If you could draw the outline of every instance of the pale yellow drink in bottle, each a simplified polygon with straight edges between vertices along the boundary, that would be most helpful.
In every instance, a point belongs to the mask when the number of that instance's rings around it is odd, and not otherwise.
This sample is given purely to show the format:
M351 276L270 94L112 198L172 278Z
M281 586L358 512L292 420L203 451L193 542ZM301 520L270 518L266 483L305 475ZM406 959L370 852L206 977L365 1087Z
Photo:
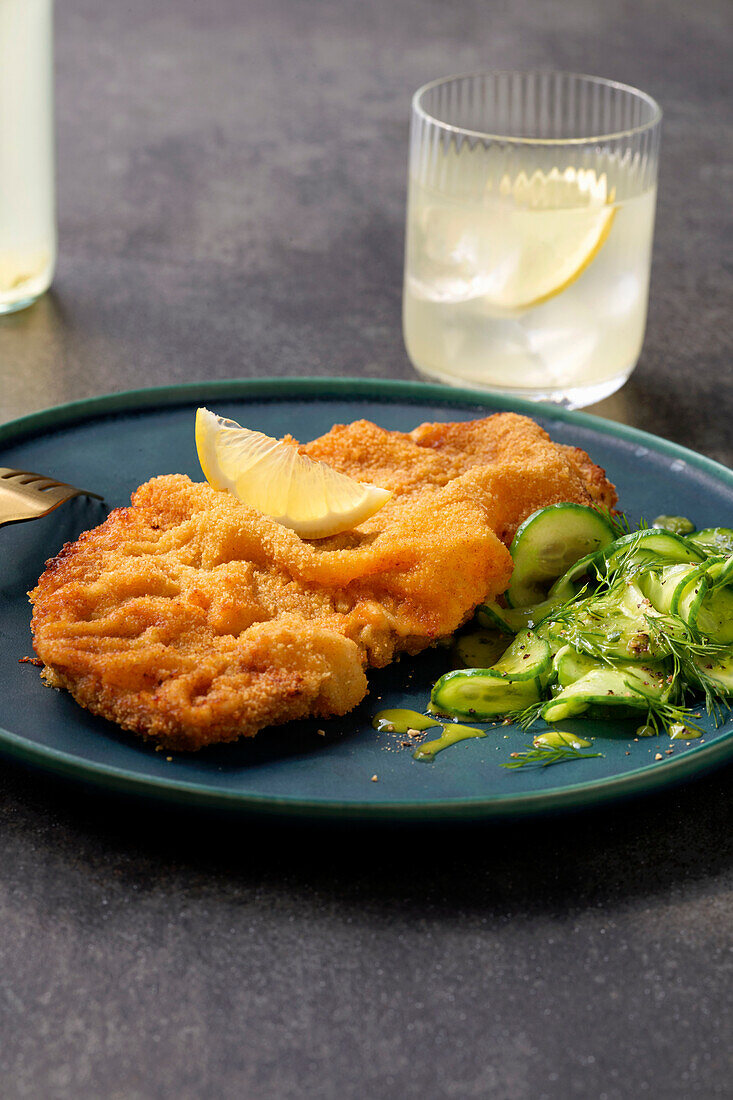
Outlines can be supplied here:
M52 278L56 254L52 88L52 0L0 0L0 313L11 312L30 304L49 287Z

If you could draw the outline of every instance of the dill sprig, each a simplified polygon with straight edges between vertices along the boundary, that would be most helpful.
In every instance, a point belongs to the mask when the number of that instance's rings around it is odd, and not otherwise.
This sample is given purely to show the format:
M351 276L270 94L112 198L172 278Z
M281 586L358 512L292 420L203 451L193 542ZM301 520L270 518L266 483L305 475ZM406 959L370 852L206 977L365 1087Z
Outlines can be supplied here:
M632 530L648 530L648 523L642 518L634 529L626 514L622 512L613 512L607 508L599 508L613 530L615 538L619 538L632 533Z
M561 638L578 651L610 665L614 663L607 651L609 638L608 617L604 612L604 606L598 603L598 592L567 603L552 615L552 623ZM615 582L609 582L607 578L603 578L602 582L606 588L604 596L611 596ZM598 629L591 628L597 625Z
M672 665L670 676L671 687L684 699L687 690L696 685L703 693L707 712L713 719L717 729L731 711L731 704L722 686L709 676L696 658L701 659L723 657L728 651L729 647L709 641L695 639L688 624L679 616L671 613L663 616L644 616L650 632L657 645L666 647L671 655Z
M623 549L613 561L608 563L606 571L601 580L601 588L606 587L608 592L626 583L637 574L648 569L650 565L648 554L643 554L637 558L638 550L643 544L642 536L644 532L640 530L633 533L635 537L631 539Z
M579 652L598 660L610 666L614 666L615 659L608 655L606 647L604 643L607 639L607 635L602 632L596 632L584 629L578 624L569 619L561 627L560 633L563 640Z
M517 769L528 766L537 766L544 767L580 759L586 759L604 756L598 752L584 752L572 746L553 747L532 745L527 747L524 751L512 753L510 761L502 763L501 766L508 769Z
M661 732L668 733L673 725L681 725L704 734L704 728L695 720L701 716L684 704L670 702L668 698L656 698L643 690L637 681L624 680L626 686L632 691L643 698L647 705L646 725L652 728L658 736Z
M516 723L523 730L528 730L536 721L540 719L542 710L546 704L547 699L542 699L529 705L523 709L509 712L505 716L506 719Z
M605 507L599 508L612 529L615 538L617 539L632 532L631 524L625 513L621 512L613 512Z
M645 595L647 589L642 579L644 574L659 573L676 560L651 553L643 544L649 526L643 519L633 531L626 515L605 513L617 539L626 536L623 546L592 559L584 577L576 578L584 585L561 606L553 608L543 619L543 628L555 642L563 642L612 670L629 673L622 680L629 694L628 705L646 716L647 732L664 733L677 737L687 729L694 737L706 731L700 723L702 703L718 727L733 710L733 699L726 687L726 672L718 678L718 666L727 671L732 647L710 641L677 613L656 610ZM573 746L543 745L541 741L511 755L511 760L501 765L512 770L527 766L544 767L573 760L603 756L598 752L584 752ZM550 693L544 692L545 697L504 717L527 731L541 718ZM728 560L715 577L704 576L706 590L733 583L733 559ZM644 675L638 675L629 665L637 666Z

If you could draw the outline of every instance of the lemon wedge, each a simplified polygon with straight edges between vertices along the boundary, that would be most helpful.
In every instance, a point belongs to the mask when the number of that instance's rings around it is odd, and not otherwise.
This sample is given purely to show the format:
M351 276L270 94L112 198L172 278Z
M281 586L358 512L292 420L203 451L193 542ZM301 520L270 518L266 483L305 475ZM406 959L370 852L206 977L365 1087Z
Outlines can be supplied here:
M591 169L577 169L570 167L561 172L557 167L546 173L538 170L529 175L521 171L514 179L504 176L499 185L501 217L496 217L492 225L493 251L498 260L484 284L485 302L499 313L517 313L533 308L558 295L579 278L598 255L609 235L616 211L605 173L598 175Z
M354 528L378 511L392 496L391 492L373 485L356 481L322 462L312 460L300 454L296 445L244 427L200 407L196 413L195 438L199 460L206 479L214 489L230 491L244 504L256 509L294 531L303 539L319 539Z

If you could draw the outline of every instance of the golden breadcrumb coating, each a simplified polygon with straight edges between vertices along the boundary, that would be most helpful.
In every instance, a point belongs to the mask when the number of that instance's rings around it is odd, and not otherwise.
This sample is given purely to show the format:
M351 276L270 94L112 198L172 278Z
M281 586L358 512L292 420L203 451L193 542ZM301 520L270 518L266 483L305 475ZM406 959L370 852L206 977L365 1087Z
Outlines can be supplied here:
M49 684L68 689L83 707L171 748L191 750L253 734L262 728L298 718L343 715L359 703L367 691L366 667L384 667L400 652L416 653L461 626L478 603L505 590L511 573L511 559L505 545L523 519L538 507L558 501L615 502L614 490L583 452L567 453L530 420L508 413L469 423L422 425L411 433L388 432L366 421L338 427L301 449L356 478L391 489L395 494L385 507L354 531L309 542L231 496L178 474L153 478L133 494L131 506L117 511L50 560L32 596L34 644Z

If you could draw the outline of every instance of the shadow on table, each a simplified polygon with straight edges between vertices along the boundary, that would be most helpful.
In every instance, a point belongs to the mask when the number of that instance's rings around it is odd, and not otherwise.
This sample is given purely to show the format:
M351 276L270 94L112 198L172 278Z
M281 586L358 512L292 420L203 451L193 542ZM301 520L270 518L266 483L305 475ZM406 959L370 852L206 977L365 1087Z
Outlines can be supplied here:
M161 808L139 801L94 793L5 764L3 774L5 828L22 816L24 832L29 827L75 869L86 864L102 888L107 875L118 891L128 886L165 892L247 896L253 889L286 892L307 907L314 896L373 913L476 913L506 916L566 910L569 905L598 906L628 898L662 893L681 885L713 878L733 864L733 812L729 795L733 765L673 790L597 809L503 824L378 827L335 822L320 825Z

